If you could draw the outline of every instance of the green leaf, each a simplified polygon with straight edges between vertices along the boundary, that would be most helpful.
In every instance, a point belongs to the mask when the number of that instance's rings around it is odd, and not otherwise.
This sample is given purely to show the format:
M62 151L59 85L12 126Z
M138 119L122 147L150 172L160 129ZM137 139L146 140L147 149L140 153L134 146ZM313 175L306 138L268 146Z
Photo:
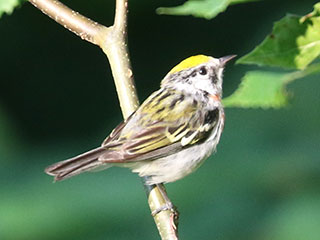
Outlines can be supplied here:
M267 72L261 71L253 71L247 73L242 80L239 88L230 96L224 99L223 102L224 106L229 107L235 107L256 108L260 107L265 108L271 108L269 107L278 108L284 106L287 102L287 94L284 87L285 79L286 74L282 73Z
M292 15L288 15L279 21L275 23L272 33L266 37L264 41L251 52L238 60L237 63L262 65L282 67L292 69L304 69L315 59L320 56L320 2L314 6L314 11L311 13L303 17Z
M245 2L254 1L252 0L189 0L182 5L174 7L162 7L157 9L156 11L158 14L177 15L191 15L195 17L199 17L208 19L212 19L213 18L221 12L225 11L229 5Z
M242 81L238 89L230 96L222 100L225 107L260 108L278 108L282 107L286 105L288 101L288 94L286 90L286 85L291 82L297 79L300 79L306 76L320 72L320 63L319 63L308 66L305 70L288 73L279 73L263 71L255 71L247 72Z
M15 8L20 5L21 5L23 1L24 3L24 0L0 0L0 18L4 13L11 14L13 12L14 8Z

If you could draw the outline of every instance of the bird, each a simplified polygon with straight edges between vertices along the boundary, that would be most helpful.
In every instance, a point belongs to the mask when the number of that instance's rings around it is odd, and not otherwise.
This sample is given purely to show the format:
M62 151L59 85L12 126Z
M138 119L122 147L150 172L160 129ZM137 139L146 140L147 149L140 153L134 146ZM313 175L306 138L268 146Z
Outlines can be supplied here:
M218 58L204 55L196 55L187 58L174 67L161 81L160 89L154 92L142 103L138 109L116 127L100 146L92 150L66 160L58 162L46 168L45 173L54 176L55 181L63 180L87 171L106 169L115 166L128 168L132 171L145 179L146 184L150 185L173 182L182 178L193 172L215 151L224 127L225 117L224 109L221 101L222 95L223 73L226 63L237 56L231 55Z

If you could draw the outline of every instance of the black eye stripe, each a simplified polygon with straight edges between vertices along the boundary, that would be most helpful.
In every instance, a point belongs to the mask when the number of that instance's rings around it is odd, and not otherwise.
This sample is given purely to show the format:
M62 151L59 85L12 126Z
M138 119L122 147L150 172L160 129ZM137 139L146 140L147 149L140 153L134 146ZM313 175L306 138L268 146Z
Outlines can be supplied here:
M182 80L188 83L191 79L192 78L196 77L199 74L205 76L210 74L211 76L211 70L209 73L209 68L208 70L207 66L202 66L202 67L194 69L190 69L190 71L184 71L186 72L181 71L177 73L172 74L172 77L171 75L170 80L174 81L178 78L182 78Z
M191 77L195 77L197 74L196 70L195 72L194 70L191 74Z
M216 84L218 81L218 77L216 73L214 71L211 77L213 83Z

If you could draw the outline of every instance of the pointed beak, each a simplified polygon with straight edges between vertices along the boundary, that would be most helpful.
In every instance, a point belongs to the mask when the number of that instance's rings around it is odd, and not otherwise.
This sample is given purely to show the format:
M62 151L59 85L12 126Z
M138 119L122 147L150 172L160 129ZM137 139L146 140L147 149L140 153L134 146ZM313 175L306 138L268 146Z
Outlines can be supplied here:
M230 55L226 56L219 58L221 66L223 66L228 62L237 56L238 55Z

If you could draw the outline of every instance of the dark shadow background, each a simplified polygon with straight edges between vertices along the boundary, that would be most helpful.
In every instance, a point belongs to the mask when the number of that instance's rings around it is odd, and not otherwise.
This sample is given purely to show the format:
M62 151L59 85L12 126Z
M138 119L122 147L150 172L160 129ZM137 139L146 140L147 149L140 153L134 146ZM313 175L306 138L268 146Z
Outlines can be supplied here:
M108 62L99 48L83 41L54 22L27 2L11 16L4 16L0 21L0 162L0 239L6 240L53 239L118 239L160 239L151 217L142 185L138 177L126 169L114 168L101 172L84 174L66 181L52 184L52 178L44 174L43 169L48 165L98 146L122 118ZM320 235L320 171L319 150L320 134L319 76L312 76L295 82L289 86L292 99L288 108L277 110L226 109L227 122L218 150L197 172L182 180L167 186L169 195L181 213L179 232L181 239L254 240L318 240ZM218 57L230 54L243 55L251 50L271 31L273 23L289 12L303 15L310 12L315 1L288 0L278 1L273 0L234 5L211 21L189 17L159 16L155 14L156 7L177 5L184 1L143 1L131 0L130 4L129 23L129 47L138 91L141 101L158 88L160 80L177 63L188 56L201 53ZM67 5L101 23L109 25L113 22L114 1L66 1ZM235 65L231 63L225 72L224 95L232 94L246 71L258 68L254 66Z

